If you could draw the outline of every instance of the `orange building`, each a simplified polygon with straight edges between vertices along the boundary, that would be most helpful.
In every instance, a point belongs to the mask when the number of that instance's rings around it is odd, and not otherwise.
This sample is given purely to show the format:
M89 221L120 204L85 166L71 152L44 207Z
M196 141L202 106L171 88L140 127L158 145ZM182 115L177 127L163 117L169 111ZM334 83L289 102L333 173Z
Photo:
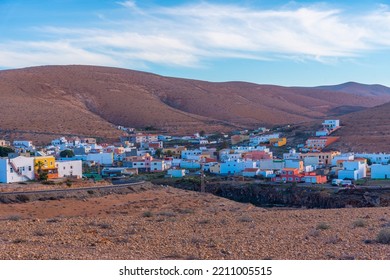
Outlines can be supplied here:
M310 173L305 173L305 174L304 178L303 178L306 183L310 183L323 184L327 183L327 177L323 175L319 175L314 172L308 172Z
M306 147L310 149L319 150L321 150L333 143L337 141L340 138L338 137L310 137L306 142Z
M40 173L47 173L47 178L49 179L53 179L58 178L58 169L56 166L55 158L52 156L43 156L39 157L35 157L34 159L34 163L35 177L39 178Z

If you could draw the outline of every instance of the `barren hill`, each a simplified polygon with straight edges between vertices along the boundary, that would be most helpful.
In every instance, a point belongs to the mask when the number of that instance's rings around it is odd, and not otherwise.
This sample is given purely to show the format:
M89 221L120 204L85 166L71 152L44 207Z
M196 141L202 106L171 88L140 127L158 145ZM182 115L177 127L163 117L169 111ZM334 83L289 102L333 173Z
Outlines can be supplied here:
M338 85L324 86L322 86L316 87L319 89L338 92L351 93L362 96L369 96L382 97L386 100L390 94L390 88L387 87L379 84L367 85L354 82L349 82Z
M0 130L14 130L14 136L23 135L24 131L48 133L47 139L54 138L49 134L73 134L117 138L120 133L113 125L136 127L152 126L171 132L192 132L203 129L207 131L227 130L237 127L253 127L259 125L269 125L304 122L316 118L321 119L330 115L382 104L385 100L390 101L390 96L369 96L311 88L285 87L238 82L215 83L193 80L165 77L143 72L115 68L88 66L43 66L14 70L0 71L0 95L2 100L0 107L2 114Z
M390 152L390 102L382 105L367 109L362 111L356 112L342 116L341 119L343 127L335 134L341 136L342 141L338 142L333 146L336 148L340 148L345 151L350 150L350 151L369 152Z

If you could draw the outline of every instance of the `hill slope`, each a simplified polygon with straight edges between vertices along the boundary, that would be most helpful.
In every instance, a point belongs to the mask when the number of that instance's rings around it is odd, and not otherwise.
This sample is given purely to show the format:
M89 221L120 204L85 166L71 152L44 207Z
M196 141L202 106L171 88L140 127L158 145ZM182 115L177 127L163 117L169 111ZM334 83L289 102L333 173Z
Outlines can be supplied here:
M382 85L377 84L371 85L362 84L354 82L349 82L338 85L324 86L322 86L317 87L315 88L331 91L350 93L355 94L361 96L368 96L383 97L385 100L389 95L390 97L390 88L387 87Z
M342 128L335 134L341 136L342 141L338 142L334 145L335 148L339 148L345 151L374 152L390 152L390 121L390 102L382 105L367 109L363 111L352 113L341 117Z
M165 77L143 72L115 68L86 66L43 66L14 70L0 71L0 111L2 112L1 129L12 130L32 131L44 133L88 135L102 137L118 137L120 133L114 128L113 124L134 127L154 126L172 132L192 132L203 129L207 131L231 129L237 127L253 127L259 125L269 125L304 122L316 118L321 119L333 114L340 108L351 109L375 106L384 102L383 96L363 96L312 88L285 87L237 82L215 83L200 81ZM390 101L390 94L386 100Z

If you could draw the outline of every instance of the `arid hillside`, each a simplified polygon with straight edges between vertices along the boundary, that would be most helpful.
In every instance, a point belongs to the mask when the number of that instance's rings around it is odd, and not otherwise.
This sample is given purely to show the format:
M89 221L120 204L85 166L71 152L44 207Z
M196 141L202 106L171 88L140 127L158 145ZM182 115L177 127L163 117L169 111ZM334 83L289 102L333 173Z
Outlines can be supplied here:
M381 232L387 237L389 222L389 207L331 209L302 209L290 210L266 209L232 201L209 194L203 194L166 187L156 187L123 195L115 194L98 197L62 199L11 204L0 204L0 260L19 259L202 259L359 259L390 260L389 244L382 244L378 238Z
M51 134L73 134L112 138L118 137L121 133L113 127L119 125L141 128L151 126L174 133L179 132L191 132L202 129L208 131L227 130L239 127L248 127L303 122L314 119L382 104L386 98L390 102L390 97L372 95L368 96L354 95L350 93L335 92L311 88L293 88L237 82L215 83L200 81L165 77L143 72L115 68L86 66L43 66L14 70L0 71L0 95L2 100L0 107L2 114L0 126L0 136L5 134L4 129L12 137L20 137L29 132L39 132L41 137L53 138Z
M340 118L343 126L340 130L335 133L335 135L341 136L341 141L335 143L332 147L341 149L345 151L374 152L390 152L390 102L382 105L357 112L345 115Z
M319 89L338 92L351 93L362 96L368 96L383 97L385 101L390 95L390 88L378 84L370 85L362 84L354 82L349 82L338 85L324 86L322 86L316 87Z

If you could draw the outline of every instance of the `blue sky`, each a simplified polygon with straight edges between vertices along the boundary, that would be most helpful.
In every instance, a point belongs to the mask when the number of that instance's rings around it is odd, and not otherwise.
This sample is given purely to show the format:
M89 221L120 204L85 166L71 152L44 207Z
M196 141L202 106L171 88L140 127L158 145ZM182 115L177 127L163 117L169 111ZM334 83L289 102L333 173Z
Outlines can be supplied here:
M0 0L0 69L10 69L42 65L84 64L119 67L151 72L163 75L213 81L246 81L263 84L306 86L333 84L351 81L373 84L378 83L390 86L390 77L388 69L390 64L390 1L296 1L266 0L222 1L218 0L198 1L173 0L169 1L145 0L141 1L131 0Z

